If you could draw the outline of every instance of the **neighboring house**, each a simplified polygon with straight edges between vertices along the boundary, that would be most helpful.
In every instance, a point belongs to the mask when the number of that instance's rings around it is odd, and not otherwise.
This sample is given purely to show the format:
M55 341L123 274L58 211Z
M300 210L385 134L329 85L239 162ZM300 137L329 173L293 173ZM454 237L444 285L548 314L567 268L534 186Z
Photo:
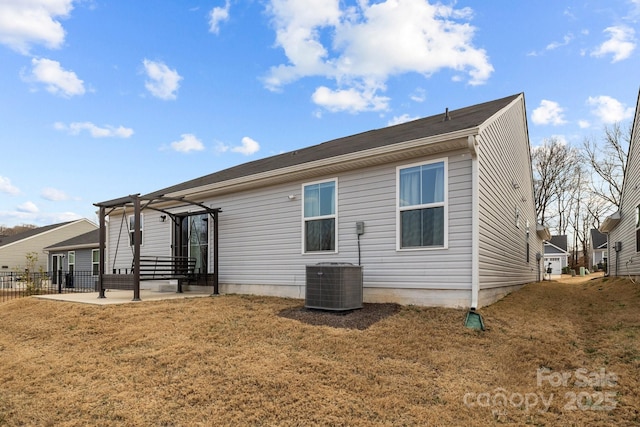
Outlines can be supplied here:
M569 256L567 239L567 235L558 235L550 237L552 238L544 243L544 265L546 272L551 267L551 275L561 275L564 268L568 266L568 256Z
M90 231L95 231L98 227L96 224L86 219L72 221L35 228L12 236L4 237L0 238L0 273L5 272L23 271L26 267L27 259L27 254L34 253L37 255L37 260L34 266L36 270L48 271L52 266L48 263L48 258L44 248Z
M298 150L246 163L145 195L135 195L98 203L101 228L105 234L100 247L106 247L101 289L134 289L134 300L139 296L140 284L135 275L117 277L111 271L124 272L151 256L168 257L188 256L197 259L197 270L214 275L214 291L242 293L301 298L305 296L306 266L321 263L349 263L363 265L364 302L391 302L429 306L482 307L527 284L541 279L543 240L550 238L546 227L537 226L524 94L516 95L389 127L342 138Z
M620 205L617 212L605 219L600 228L600 232L608 234L608 256L609 264L608 273L615 276L624 276L640 278L640 91L639 93L635 113L622 190Z
M592 229L591 232L590 251L591 253L591 266L596 267L596 271L601 269L606 271L607 265L608 254L607 245L607 236L596 229Z
M52 273L52 283L56 285L59 280L69 287L80 282L86 287L88 282L93 286L97 281L99 273L99 229L96 229L56 244L44 248L44 252L48 254L48 271Z

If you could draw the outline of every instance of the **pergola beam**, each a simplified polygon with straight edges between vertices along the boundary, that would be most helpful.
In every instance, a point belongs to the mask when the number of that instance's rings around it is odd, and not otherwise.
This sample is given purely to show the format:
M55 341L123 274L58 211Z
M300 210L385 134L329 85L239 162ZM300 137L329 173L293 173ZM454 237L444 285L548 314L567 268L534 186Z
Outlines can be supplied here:
M213 295L219 295L218 252L219 247L218 242L218 218L221 208L211 208L199 202L191 201L184 197L172 197L161 195L148 197L136 194L114 200L95 204L99 209L99 239L100 259L98 285L99 298L105 298L105 289L106 239L106 216L112 212L118 207L123 207L123 215L126 215L126 208L133 208L134 223L133 238L133 281L134 301L140 301L140 263L142 234L141 225L141 212L145 209L151 209L168 215L175 221L177 215L161 208L153 207L154 204L166 202L179 202L200 207L213 218L214 236L213 244L214 252L213 266L214 272ZM147 202L142 205L141 201ZM205 277L209 274L205 272ZM110 208L108 213L105 211Z

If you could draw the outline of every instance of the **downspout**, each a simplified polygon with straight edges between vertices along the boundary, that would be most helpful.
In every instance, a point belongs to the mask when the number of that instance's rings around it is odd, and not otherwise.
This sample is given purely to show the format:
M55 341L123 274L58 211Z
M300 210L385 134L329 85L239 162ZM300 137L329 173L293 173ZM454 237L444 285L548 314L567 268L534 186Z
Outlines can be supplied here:
M611 264L610 262L611 258L611 254L610 247L611 247L610 240L610 233L608 232L606 233L607 239L607 261L606 270L604 276L605 277L610 277Z
M106 215L104 206L100 206L99 209L99 265L98 286L98 290L99 294L98 298L106 298L105 294L105 290L103 286L103 277L105 273L106 242L106 221L105 219Z
M479 235L480 231L479 220L479 161L478 157L479 153L479 139L472 135L468 137L468 145L471 153L472 167L472 217L471 248L472 277L471 278L471 309L474 310L478 308L479 300Z

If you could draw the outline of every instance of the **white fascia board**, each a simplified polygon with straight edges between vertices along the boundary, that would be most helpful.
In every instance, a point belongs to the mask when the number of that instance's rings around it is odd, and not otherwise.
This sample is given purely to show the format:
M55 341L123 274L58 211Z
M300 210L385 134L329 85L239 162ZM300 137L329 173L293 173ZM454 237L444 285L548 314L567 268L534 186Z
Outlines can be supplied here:
M616 212L605 219L599 229L600 233L608 233L612 231L618 224L619 223L621 218L620 213L620 211L616 211Z
M295 177L306 177L314 174L319 175L318 171L325 171L329 173L380 164L386 161L393 161L406 158L410 158L409 154L422 151L427 155L463 149L469 149L467 137L478 134L477 128L469 128L460 131L423 138L332 157L255 174L166 194L166 196L175 197L200 195L204 196L210 193L233 191L244 188L249 188L274 181L282 182L291 180Z
M551 239L551 235L548 227L544 225L540 224L536 224L536 232L537 234L542 240L547 241Z
M548 253L549 254L562 255L568 255L569 253L569 252L547 241L544 246L546 247L547 245L552 246L552 247L557 249L559 252L552 252ZM546 255L547 253L545 252Z

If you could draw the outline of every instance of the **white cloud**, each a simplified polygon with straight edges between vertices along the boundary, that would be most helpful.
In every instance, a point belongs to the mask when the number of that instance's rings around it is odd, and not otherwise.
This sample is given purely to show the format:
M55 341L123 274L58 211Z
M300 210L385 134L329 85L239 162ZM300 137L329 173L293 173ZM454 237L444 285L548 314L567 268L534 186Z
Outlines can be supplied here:
M40 212L36 206L30 202L24 204L11 211L0 211L0 223L10 226L21 224L48 225L53 224L81 219L82 216L72 212Z
M28 54L31 46L37 44L53 49L61 47L65 37L65 32L58 18L68 17L73 8L73 0L12 0L2 0L0 4L0 42L14 50L23 54Z
M631 5L631 9L626 18L632 22L636 22L640 17L640 0L632 0L630 1Z
M563 115L564 109L560 107L557 102L546 100L542 100L539 107L533 110L532 119L533 123L540 125L546 125L550 124L555 125L561 125L567 123Z
M224 153L228 151L229 151L230 147L222 142L218 141L215 146L214 150L219 153Z
M163 63L144 59L143 62L146 74L149 79L145 83L145 88L155 97L165 100L173 100L177 97L176 93L179 88L182 78L175 69L173 70Z
M468 83L474 85L485 83L493 71L486 52L472 45L475 29L467 21L472 17L471 8L457 9L439 4L433 6L424 0L389 0L372 3L360 0L357 5L342 8L340 0L316 0L303 2L294 0L272 0L269 8L276 31L276 45L282 48L289 62L272 67L264 80L265 86L271 90L278 90L287 84L306 76L320 76L335 80L337 88L317 88L312 100L330 111L356 111L385 109L389 100L376 94L386 89L385 82L391 76L415 72L420 73L427 77L443 69L450 69L456 72L454 79L460 79L460 73L466 74Z
M186 153L193 151L201 151L205 148L203 144L195 135L191 134L181 134L181 140L173 142L172 141L170 145L173 150Z
M241 145L231 148L231 152L236 152L247 156L255 153L260 150L260 146L258 142L249 137L243 137L241 141Z
M590 127L591 125L589 121L587 120L580 120L579 119L578 124L581 129L586 129Z
M389 97L375 96L375 90L365 89L360 91L356 88L333 90L321 85L312 95L312 99L314 103L332 112L344 111L348 111L353 113L361 111L379 111L388 109Z
M0 191L1 193L5 193L11 195L16 195L20 194L20 190L12 184L10 179L2 176L0 176Z
M569 33L563 37L563 41L561 42L554 41L547 45L545 49L548 50L554 50L560 47L568 45L574 38L573 34Z
M134 133L133 129L120 126L116 127L107 125L100 127L90 122L73 122L68 125L57 121L54 125L55 130L66 131L72 135L78 135L83 131L87 131L92 137L97 138L115 137L122 138L130 138Z
M84 82L78 78L76 74L72 71L68 71L62 68L60 63L56 61L43 58L41 59L33 58L31 62L32 66L31 74L27 75L24 79L27 81L31 81L44 84L47 91L55 95L59 95L68 98L72 96L82 95L85 93Z
M65 193L64 191L60 190L50 187L45 187L41 192L41 197L47 200L54 201L61 201L70 200L70 196Z
M220 29L220 23L224 22L229 20L230 1L226 0L224 7L215 7L210 11L209 16L209 30L211 33L218 34Z
M612 124L633 117L634 109L631 107L625 107L620 101L608 96L599 96L595 97L589 97L587 100L587 105L594 107L591 112L605 124Z
M39 212L39 209L36 204L30 201L28 201L16 207L18 212L29 213L35 213Z
M427 96L426 97L426 92L423 88L418 88L414 93L410 95L410 99L415 102L421 103L425 101Z
M591 56L600 57L612 54L613 58L611 62L614 63L628 58L636 47L635 38L635 33L634 29L626 26L613 26L605 29L604 32L609 34L610 38L593 51L591 52Z
M419 119L421 117L415 117L408 114L402 114L404 115L394 117L390 120L388 121L387 125L390 126L399 124Z
M556 140L557 141L562 145L569 145L569 141L567 139L565 135L552 135L551 138L552 140Z

